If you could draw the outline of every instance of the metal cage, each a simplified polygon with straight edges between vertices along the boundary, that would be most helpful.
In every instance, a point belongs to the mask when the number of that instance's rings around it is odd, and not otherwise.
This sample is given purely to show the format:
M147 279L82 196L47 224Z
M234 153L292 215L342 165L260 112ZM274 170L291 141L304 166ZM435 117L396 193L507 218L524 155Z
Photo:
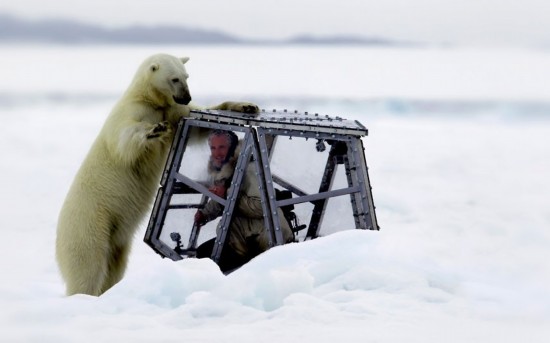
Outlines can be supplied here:
M225 245L247 165L253 162L260 191L265 228L269 233L271 247L284 244L280 222L289 218L281 218L277 209L293 209L295 205L307 203L311 208L308 225L298 225L297 215L293 215L295 235L298 230L308 228L300 238L297 234L296 242L319 237L329 198L349 195L355 229L380 230L377 222L362 140L369 132L361 123L340 118L315 114L282 111L262 112L255 117L234 112L214 110L191 111L191 117L180 122L169 154L145 235L144 241L162 256L176 260L195 256L199 237L202 230L192 223L184 224L183 216L170 219L178 229L168 235L165 224L172 211L190 210L195 211L211 199L224 206L223 214L217 223L214 247L211 258L218 263ZM242 146L227 197L222 198L210 192L206 185L181 171L182 162L192 130L197 127L204 129L216 129L229 130L241 134ZM326 157L320 180L313 190L303 190L302 181L289 180L285 175L272 169L272 159L278 140L285 137L289 139L309 141L317 152L324 153ZM333 189L336 172L340 165L345 169L345 186ZM177 196L196 195L192 200L176 201ZM282 198L277 195L281 189L288 195ZM282 155L289 155L295 152L284 150ZM186 232L184 240L178 230Z

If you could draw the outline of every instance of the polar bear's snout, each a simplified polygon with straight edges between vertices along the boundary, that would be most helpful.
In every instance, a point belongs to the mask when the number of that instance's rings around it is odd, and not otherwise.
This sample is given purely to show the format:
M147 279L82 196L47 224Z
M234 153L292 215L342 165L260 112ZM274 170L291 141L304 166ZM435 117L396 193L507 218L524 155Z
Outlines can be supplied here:
M189 90L188 86L183 82L179 82L175 84L175 95L173 95L173 99L176 103L181 105L185 105L189 104L192 99Z
M191 101L192 99L189 93L186 93L185 95L181 97L173 96L174 101L178 104L184 105L188 105Z

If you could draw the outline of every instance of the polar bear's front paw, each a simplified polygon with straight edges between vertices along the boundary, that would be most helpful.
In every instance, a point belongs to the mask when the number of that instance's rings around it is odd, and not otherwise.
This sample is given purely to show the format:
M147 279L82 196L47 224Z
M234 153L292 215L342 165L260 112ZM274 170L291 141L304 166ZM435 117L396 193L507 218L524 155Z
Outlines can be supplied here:
M164 121L160 122L153 126L153 128L146 134L146 138L149 139L157 138L164 134L169 132L170 128L168 122Z
M259 107L251 104L252 105L245 105L243 109L243 113L252 114L258 114L259 112Z
M238 108L233 111L237 111L242 113L251 114L256 114L259 112L259 108L257 105L250 103L245 103L238 103L236 107Z
M235 102L227 101L215 107L214 109L225 110L239 112L245 114L255 114L259 113L259 107L256 105L252 103L248 102Z

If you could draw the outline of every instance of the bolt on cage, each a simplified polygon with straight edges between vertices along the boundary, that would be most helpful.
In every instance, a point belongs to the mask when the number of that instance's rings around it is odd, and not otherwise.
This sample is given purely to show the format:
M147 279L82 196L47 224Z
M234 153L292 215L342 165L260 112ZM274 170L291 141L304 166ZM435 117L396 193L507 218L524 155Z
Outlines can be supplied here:
M235 112L215 110L191 110L191 117L180 121L166 164L144 239L149 246L163 257L167 257L175 261L195 256L199 236L204 229L190 223L185 225L185 220L177 216L169 216L177 231L167 233L166 226L167 217L172 212L183 210L195 211L205 205L208 200L216 201L225 208L217 224L214 245L211 258L218 263L228 237L230 225L248 164L253 162L260 193L265 227L269 234L271 247L284 244L280 221L289 218L281 218L277 209L293 209L294 205L309 203L312 207L308 225L292 225L295 232L308 227L302 241L319 237L329 198L349 195L356 229L379 230L361 137L366 136L369 132L361 123L337 117L323 116L316 114L281 111L268 112L264 110L258 115L252 116ZM225 199L209 191L207 185L186 175L180 170L191 132L196 127L206 129L230 130L241 135L242 145L228 193ZM316 140L315 149L319 152L325 152L327 142L330 147L317 191L308 192L271 169L271 161L277 141L280 137L311 139ZM333 185L338 165L344 165L347 186L333 189ZM291 195L283 198L277 196L276 185ZM180 231L185 231L188 238L186 248L182 243ZM200 196L200 200L187 198L175 200L184 195ZM285 150L284 154L294 154Z

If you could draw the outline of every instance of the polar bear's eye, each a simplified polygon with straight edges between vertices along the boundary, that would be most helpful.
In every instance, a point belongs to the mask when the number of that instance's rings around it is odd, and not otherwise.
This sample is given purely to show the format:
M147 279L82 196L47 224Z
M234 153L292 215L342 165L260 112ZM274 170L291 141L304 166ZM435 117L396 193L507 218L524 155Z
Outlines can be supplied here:
M174 83L178 83L180 81L179 78L173 78L171 81Z

